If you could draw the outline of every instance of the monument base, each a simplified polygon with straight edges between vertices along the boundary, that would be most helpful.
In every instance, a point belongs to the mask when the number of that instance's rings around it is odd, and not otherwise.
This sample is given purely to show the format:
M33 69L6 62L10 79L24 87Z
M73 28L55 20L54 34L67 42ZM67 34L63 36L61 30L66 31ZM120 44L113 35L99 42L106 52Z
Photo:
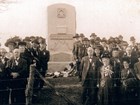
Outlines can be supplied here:
M48 72L62 71L63 71L66 66L71 62L73 62L71 61L69 62L49 62L48 65Z

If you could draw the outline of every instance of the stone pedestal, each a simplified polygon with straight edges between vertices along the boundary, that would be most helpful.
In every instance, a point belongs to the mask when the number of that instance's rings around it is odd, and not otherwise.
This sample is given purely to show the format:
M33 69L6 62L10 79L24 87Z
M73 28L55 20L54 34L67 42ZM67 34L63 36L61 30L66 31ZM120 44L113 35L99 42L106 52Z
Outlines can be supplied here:
M72 61L72 57L73 39L74 34L75 36L76 30L76 17L75 8L73 6L66 4L53 4L55 5L48 6L48 49L50 52L51 56L49 64L49 66L48 70L51 71L60 71L64 69L66 65L67 65Z

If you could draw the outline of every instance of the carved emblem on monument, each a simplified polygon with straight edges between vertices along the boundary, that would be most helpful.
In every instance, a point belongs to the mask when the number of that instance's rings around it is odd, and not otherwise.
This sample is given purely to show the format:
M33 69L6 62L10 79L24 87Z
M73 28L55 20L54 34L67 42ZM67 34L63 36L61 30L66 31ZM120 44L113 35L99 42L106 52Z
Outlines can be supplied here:
M66 12L65 8L58 8L57 11L57 17L60 18L65 18L66 16Z

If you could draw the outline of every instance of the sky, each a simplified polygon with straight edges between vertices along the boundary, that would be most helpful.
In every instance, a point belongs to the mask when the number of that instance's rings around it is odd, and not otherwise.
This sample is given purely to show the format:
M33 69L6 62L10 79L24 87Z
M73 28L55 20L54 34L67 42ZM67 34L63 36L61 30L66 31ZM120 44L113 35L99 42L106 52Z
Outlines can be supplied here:
M109 38L111 36L116 36L120 35L120 34L124 36L124 39L129 41L130 36L135 36L137 42L140 42L140 0L7 0L9 1L4 4L0 3L0 41L3 45L5 42L7 38L12 37L16 35L21 37L22 39L26 36L30 36L32 35L37 36L47 37L47 7L50 5L57 3L64 3L69 4L75 6L76 14L76 25L77 23L76 33L83 33L86 35L85 36L89 37L91 33L96 33L100 38L105 37Z

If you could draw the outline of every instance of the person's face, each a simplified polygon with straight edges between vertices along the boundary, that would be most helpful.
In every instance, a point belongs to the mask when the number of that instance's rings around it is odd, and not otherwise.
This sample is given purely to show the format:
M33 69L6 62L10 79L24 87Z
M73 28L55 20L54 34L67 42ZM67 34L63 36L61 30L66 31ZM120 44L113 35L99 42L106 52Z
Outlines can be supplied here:
M125 61L123 61L123 64L124 68L129 68L129 63Z
M127 47L126 45L122 45L123 52L124 51L125 51Z
M131 45L134 45L135 44L135 40L131 40L133 41L130 41Z
M46 48L46 44L44 44L40 43L40 47L41 49L45 49Z
M10 44L8 45L9 51L13 51L15 47L13 46L15 45Z
M19 49L20 53L26 52L25 51L25 47L27 46L21 46L20 44Z
M79 40L82 41L83 39L83 37L79 37Z
M102 44L101 42L102 46L106 46L106 42L102 42Z
M75 41L78 41L80 39L78 38L74 38Z
M119 40L122 41L123 39L123 37L119 37Z
M32 47L34 48L38 48L38 44L34 43L32 43Z
M90 48L87 48L87 52L89 56L93 56L93 50L90 46Z
M126 53L129 54L131 54L132 50L132 48L131 47L127 47L126 49Z
M83 41L83 44L86 45L86 41Z
M3 50L1 50L0 54L2 55L0 56L5 56L6 52Z
M32 46L31 42L26 42L26 47L28 48L32 48Z
M102 62L104 66L110 65L109 64L110 62L109 58L102 58Z
M90 45L90 42L88 41L85 42L87 43L85 44Z
M91 36L90 39L96 39L96 36Z
M112 50L112 56L114 57L118 57L119 55L119 51L114 50L113 52Z
M95 51L96 55L100 55L100 49L96 48Z
M19 49L15 49L13 52L14 57L17 58L20 56L20 52Z

